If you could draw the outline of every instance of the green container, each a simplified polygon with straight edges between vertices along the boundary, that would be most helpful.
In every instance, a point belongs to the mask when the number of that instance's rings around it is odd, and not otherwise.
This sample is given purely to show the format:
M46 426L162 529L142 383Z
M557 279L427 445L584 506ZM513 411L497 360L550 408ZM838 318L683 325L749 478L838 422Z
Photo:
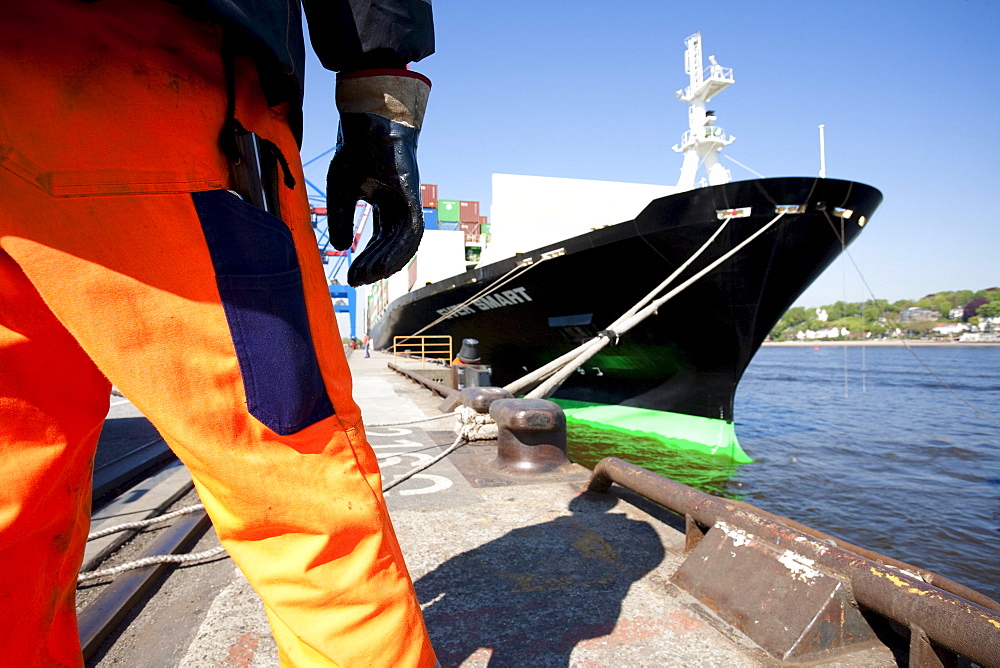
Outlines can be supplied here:
M457 200L448 200L438 199L438 220L441 222L459 222L460 218L460 202Z

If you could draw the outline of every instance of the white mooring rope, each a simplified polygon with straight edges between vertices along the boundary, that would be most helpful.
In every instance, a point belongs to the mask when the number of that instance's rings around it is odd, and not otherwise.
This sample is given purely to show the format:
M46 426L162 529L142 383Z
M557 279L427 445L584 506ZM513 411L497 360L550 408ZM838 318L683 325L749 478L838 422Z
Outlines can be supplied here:
M727 226L732 217L726 216L718 228L701 247L669 276L651 291L610 326L607 330L616 331L615 327L625 318L637 312L648 303L667 286L698 257L699 257ZM546 378L577 357L583 348L589 346L598 339L593 339L572 350L536 370L509 384L504 388L515 394Z
M468 443L460 434L449 447L424 465L417 467L406 473L401 475L391 482L384 483L382 489L383 493L393 488L408 479L432 466L459 448Z
M155 524L167 521L176 517L193 512L204 509L203 504L195 504L164 515L152 518L130 522L112 526L89 534L87 538L88 542L111 534L127 530L143 528Z
M457 415L457 411L446 413L440 415L417 419L404 421L369 424L364 425L366 429L401 426L425 422L434 421L440 419Z
M95 579L117 575L130 570L163 563L187 563L209 559L225 552L222 545L202 552L195 553L156 555L140 559L110 568L78 574L78 584Z
M595 338L590 340L531 373L507 385L504 389L516 393L536 383L542 382L525 396L529 398L545 398L552 395L572 373L609 343L616 343L620 336L650 316L656 313L659 307L734 255L777 223L786 214L782 210L772 220L721 256L661 297L655 298L659 293L673 282L680 273L705 251L731 220L731 216L726 216L720 226L698 250L666 279Z
M407 337L402 337L404 342L407 338L414 338L430 328L457 313L470 304L494 292L504 285L512 281L543 262L558 256L553 252L544 254L536 261L525 260L519 263L500 278L460 304L453 307L437 319Z
M631 309L609 328L616 344L618 337L657 312L658 308L705 275L730 258L774 225L786 214L782 211L769 222L733 248L663 296L656 299L633 313ZM559 387L575 370L612 341L611 335L604 335L580 347L576 355L560 369L538 387L526 395L529 398L546 398L555 392Z
M457 408L458 419L455 426L455 432L461 437L468 441L492 440L498 438L498 428L496 423L489 414L478 413L474 408L462 405Z

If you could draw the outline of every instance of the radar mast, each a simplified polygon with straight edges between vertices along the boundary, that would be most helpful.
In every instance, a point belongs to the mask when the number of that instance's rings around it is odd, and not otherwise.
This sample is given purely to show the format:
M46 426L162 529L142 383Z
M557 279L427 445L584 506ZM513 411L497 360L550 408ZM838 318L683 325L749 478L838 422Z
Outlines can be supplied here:
M732 68L724 68L717 63L714 56L709 56L710 67L703 67L701 42L701 32L686 38L685 71L689 76L690 84L685 89L677 91L678 98L690 105L688 110L689 128L683 135L680 143L672 148L684 156L677 188L685 190L693 189L696 185L696 176L699 166L703 161L708 176L707 185L717 185L729 182L732 174L718 161L719 150L735 141L735 137L726 136L724 129L713 124L717 117L705 107L709 100L734 82ZM706 184L704 177L700 185Z

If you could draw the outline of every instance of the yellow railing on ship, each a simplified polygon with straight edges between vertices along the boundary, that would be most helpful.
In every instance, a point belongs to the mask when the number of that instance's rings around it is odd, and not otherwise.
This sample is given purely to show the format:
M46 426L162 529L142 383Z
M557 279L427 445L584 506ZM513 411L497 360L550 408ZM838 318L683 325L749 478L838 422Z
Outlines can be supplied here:
M398 356L419 358L423 361L432 360L442 360L447 363L451 361L453 357L452 339L451 335L420 335L418 336L394 336L393 341L393 360L395 364Z

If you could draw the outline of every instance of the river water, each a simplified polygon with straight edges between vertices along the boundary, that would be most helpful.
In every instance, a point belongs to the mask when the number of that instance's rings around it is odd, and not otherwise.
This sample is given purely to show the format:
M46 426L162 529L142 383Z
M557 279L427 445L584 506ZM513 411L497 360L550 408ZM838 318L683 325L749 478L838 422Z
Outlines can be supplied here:
M708 456L665 453L652 442L616 440L615 436L575 427L570 430L570 457L589 466L611 449L618 456L714 494L741 499L839 537L944 575L1000 600L1000 347L950 346L928 347L820 347L766 347L759 350L739 386L735 409L738 439L755 462L737 467ZM604 453L594 450L595 442L604 442Z

